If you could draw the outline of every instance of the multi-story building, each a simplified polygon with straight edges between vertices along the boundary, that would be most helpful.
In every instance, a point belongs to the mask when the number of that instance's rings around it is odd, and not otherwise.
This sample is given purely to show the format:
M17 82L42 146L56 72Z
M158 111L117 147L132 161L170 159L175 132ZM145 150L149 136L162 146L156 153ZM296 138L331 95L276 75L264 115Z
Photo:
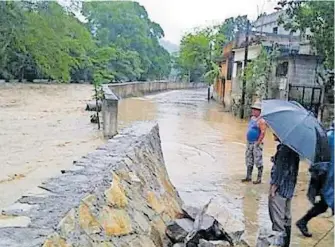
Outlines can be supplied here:
M280 11L268 15L264 15L258 18L252 25L252 30L249 31L248 54L248 62L257 58L263 48L269 51L275 48L279 51L279 55L277 55L273 64L273 69L269 71L270 75L268 77L270 81L266 82L270 88L269 97L273 98L294 99L312 107L317 107L320 102L320 87L317 83L317 68L319 63L319 59L314 52L309 43L308 35L303 35L298 32L293 33L287 30L281 25L278 24L278 19L284 13ZM232 48L230 47L229 57L233 57L233 63L231 63L231 82L225 84L224 90L219 86L220 81L216 82L215 86L216 94L215 98L217 98L222 102L223 98L226 106L231 107L240 100L242 89L242 82L239 75L241 74L244 68L245 48L245 33L240 33L237 37ZM224 47L223 61L221 64L223 72L228 71L225 51L227 52L228 47ZM232 89L227 91L227 86Z

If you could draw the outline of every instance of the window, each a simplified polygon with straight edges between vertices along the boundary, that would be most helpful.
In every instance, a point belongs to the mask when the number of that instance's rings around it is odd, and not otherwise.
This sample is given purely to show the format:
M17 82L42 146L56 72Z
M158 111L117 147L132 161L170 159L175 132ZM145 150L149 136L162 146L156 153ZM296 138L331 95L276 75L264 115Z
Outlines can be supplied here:
M239 76L242 72L242 62L239 61L235 63L237 64L236 68L236 76Z
M273 29L273 33L276 34L278 34L278 27L274 27Z
M276 68L276 77L282 77L287 76L288 70L288 63L287 61L285 62L279 63Z
M228 62L227 67L228 65L227 72L227 78L225 79L230 80L231 80L232 76L233 68L234 63L233 65L233 57L231 56L228 60Z

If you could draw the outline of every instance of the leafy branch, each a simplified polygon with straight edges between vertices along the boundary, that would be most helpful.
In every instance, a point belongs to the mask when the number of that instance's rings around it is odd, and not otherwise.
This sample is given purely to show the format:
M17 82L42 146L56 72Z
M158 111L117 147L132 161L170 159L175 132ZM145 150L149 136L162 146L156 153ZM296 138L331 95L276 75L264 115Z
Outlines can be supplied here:
M257 58L248 63L245 69L245 73L242 72L239 77L241 83L240 87L242 90L242 81L245 80L246 82L246 102L251 103L254 96L255 96L261 99L268 99L268 84L271 79L271 74L275 59L278 55L278 50L274 48L269 54L262 46L262 48Z
M211 61L211 65L212 69L209 71L205 73L204 77L208 83L210 85L214 83L214 80L219 79L221 75L221 71L220 66L219 66L215 63Z

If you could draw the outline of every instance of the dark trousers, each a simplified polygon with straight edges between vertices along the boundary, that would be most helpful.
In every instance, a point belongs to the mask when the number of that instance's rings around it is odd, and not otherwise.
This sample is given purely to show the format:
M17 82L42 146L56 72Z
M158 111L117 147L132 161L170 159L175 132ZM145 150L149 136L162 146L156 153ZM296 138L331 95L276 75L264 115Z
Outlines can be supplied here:
M318 203L317 203L313 205L313 206L302 219L307 222L313 218L327 211L328 207L327 203L326 202L322 196L321 199Z

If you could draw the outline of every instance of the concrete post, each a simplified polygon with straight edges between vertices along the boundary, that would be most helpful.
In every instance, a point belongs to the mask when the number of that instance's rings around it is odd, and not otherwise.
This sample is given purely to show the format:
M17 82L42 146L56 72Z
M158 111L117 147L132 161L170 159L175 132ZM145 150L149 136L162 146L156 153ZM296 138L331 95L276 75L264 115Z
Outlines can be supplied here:
M108 85L103 85L103 89L105 98L104 99L102 103L102 108L103 128L103 133L105 138L111 138L117 134L117 128L118 124L117 120L118 110L118 99L113 92L109 89Z

